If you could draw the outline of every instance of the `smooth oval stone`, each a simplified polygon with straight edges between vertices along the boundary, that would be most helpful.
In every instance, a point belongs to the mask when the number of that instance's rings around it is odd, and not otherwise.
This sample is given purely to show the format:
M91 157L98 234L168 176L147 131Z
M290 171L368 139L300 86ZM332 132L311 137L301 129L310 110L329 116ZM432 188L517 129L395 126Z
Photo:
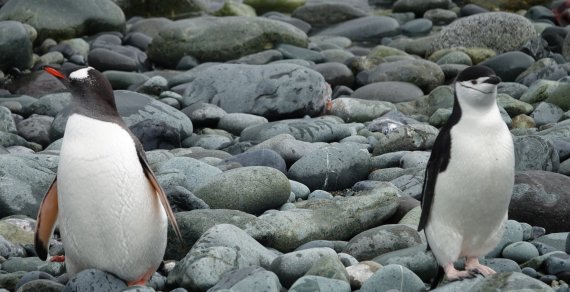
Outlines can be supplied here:
M18 134L24 138L29 141L34 142L46 147L51 143L49 136L49 130L54 119L53 117L34 114L28 118L22 121L17 124L18 128Z
M434 25L446 25L452 22L457 19L457 15L458 14L453 11L439 8L434 8L436 9L431 9L426 11L423 15L424 18L431 20Z
M369 155L367 151L363 151L357 146L349 144L345 145L339 144L320 149L304 156L292 165L289 170L290 178L306 185L312 190L318 189L327 190L338 190L350 187L358 181L362 180L368 175Z
M295 46L286 44L279 44L274 48L282 54L285 59L299 59L306 60L311 62L320 63L324 61L324 56L319 52L300 47Z
M364 292L379 291L388 291L391 289L396 289L402 291L425 291L425 287L423 281L409 269L403 266L394 264L390 264L381 268L370 277L361 287L360 291Z
M496 74L500 77L503 82L512 82L516 80L517 76L523 72L528 68L534 64L534 59L530 56L526 54L519 51L514 51L501 54L490 58L479 64L480 65L489 67L494 70Z
M291 191L291 187L287 178L283 173L273 168L261 166L250 166L229 170L210 179L195 190L194 194L206 202L212 208L222 208L238 210L254 214L259 214L266 210L278 207L287 202Z
M229 113L221 117L218 123L217 128L227 131L235 135L239 135L246 127L253 126L268 123L267 119L263 117L255 115L242 113Z
M563 226L570 224L569 219L565 210L570 207L570 195L566 186L570 183L570 179L566 176L546 171L526 171L515 174L515 186L513 190L513 195L509 209L510 218L536 226L544 227L549 232L558 232L567 231Z
M502 291L501 290L507 291L509 290L513 291L527 289L531 286L534 291L552 291L552 289L547 285L536 279L531 278L519 272L507 272L505 273L498 273L487 277L482 280L477 282L470 291L476 291L478 292L487 291L490 289Z
M337 258L337 255L335 251L329 248L311 248L313 249L308 249L287 253L277 257L271 264L270 270L278 276L281 282L285 287L289 287L291 285L299 278L311 269L311 268L319 259L328 257L333 258Z
M447 54L446 54L436 61L436 63L440 65L447 64L458 64L470 66L473 65L472 61L468 54L465 53L460 51L455 51Z
M396 108L391 102L375 100L369 100L353 98L337 98L332 101L332 106L328 112L333 115L341 118L347 122L365 122L370 121L391 111L397 110Z
M351 0L349 1L333 1L327 2L309 1L304 5L299 7L292 12L292 17L298 18L306 22L315 27L326 27L345 21L357 18L368 16L371 8L367 5L363 5L363 1Z
M325 79L333 88L337 86L343 85L352 88L354 84L354 75L350 69L345 65L340 63L332 62L317 64L312 68L316 71L322 74Z
M408 22L407 22L401 26L402 33L407 36L412 37L424 36L429 34L432 29L433 25L431 20L423 18L418 18L420 19L415 19Z
M535 108L533 112L529 115L534 119L537 127L551 123L555 123L559 121L562 117L564 115L564 111L559 107L553 104L544 102L540 102Z
M412 83L419 87L425 92L430 92L438 86L443 84L444 80L444 76L443 72L439 66L432 62L424 60L417 60L406 60L384 63L379 65L370 71L367 81L369 83L383 81L399 81Z
M226 289L238 291L243 291L250 290L257 291L261 290L269 292L277 292L281 291L282 287L277 276L272 272L266 270L260 267L247 267L226 273L216 285L210 289L214 291Z
M374 82L361 87L354 91L352 98L385 101L395 103L410 101L415 100L423 95L422 90L417 86L411 83L396 81L386 81L382 82Z
M373 259L373 262L375 262L385 266L392 264L401 265L409 269L419 276L423 281L428 282L435 276L438 264L432 252L428 251L425 244L418 245L398 250L383 254Z
M342 252L352 255L359 261L367 260L371 260L376 257L389 252L421 244L421 238L418 232L413 228L405 225L395 224L389 224L370 229L357 235L350 240Z
M219 107L213 104L207 103L197 103L182 109L182 113L183 113L190 118L192 122L198 126L207 127L213 127L217 125L223 116L227 115L227 112Z
M264 166L271 167L280 171L285 174L287 174L287 170L285 160L276 152L272 150L268 149L262 149L258 150L254 150L239 154L223 160L220 164L227 163L237 163L241 166Z
M399 0L394 2L393 11L396 12L412 12L419 17L423 14L430 9L441 8L446 10L449 6L449 2L444 0Z
M539 252L533 244L528 242L518 242L506 245L502 252L502 257L513 260L518 263L522 263L527 261L535 257L539 256Z
M73 276L66 285L63 291L67 292L78 291L92 291L99 290L114 291L118 291L123 289L127 287L126 283L111 274L105 272L100 270L94 269L88 269L80 272Z
M271 11L264 14L262 16L271 19L288 23L296 27L302 31L306 33L308 33L311 29L312 28L310 24L298 18L289 16L290 15L285 14L275 11Z
M266 49L268 44L285 43L306 48L308 39L305 33L292 25L278 21L259 17L231 16L229 17L202 17L180 20L167 24L161 28L158 36L153 38L153 42L149 45L147 53L152 60L165 66L173 68L184 55L190 55L196 57L200 62L211 61L226 61L234 59Z
M442 29L441 33L433 41L431 47L431 53L443 48L464 47L480 47L492 49L500 53L517 50L530 39L536 37L537 33L532 23L524 17L513 13L497 12L485 13L460 18L449 25ZM487 29L480 29L484 27Z
M531 86L535 82L540 79L545 80L551 80L556 81L568 75L565 69L557 63L554 59L549 58L545 58L539 60L524 71L518 75L515 81L523 84L527 86Z
M165 189L170 187L181 186L191 191L193 191L202 183L222 173L218 168L209 165L196 159L188 157L176 157L157 163L154 167L157 177ZM184 179L178 182L174 185L163 180L163 176L172 174L175 173L180 173Z
M535 135L530 135L528 136L517 136L513 138L515 149L515 169L520 171L529 170L537 170L558 171L559 165L559 157L558 153L551 142L543 137Z
M342 36L346 37L353 41L368 41L377 43L384 37L394 36L400 33L400 27L398 21L393 18L385 16L367 16L343 22L323 30L316 35Z
M293 292L316 291L344 292L348 292L351 291L350 284L344 281L333 279L326 277L309 275L305 275L293 283L288 291Z
M0 35L0 70L8 70L12 68L17 68L21 70L30 68L32 64L32 43L33 41L28 34L26 27L21 23L17 21L0 21L0 31L3 31ZM0 14L0 19L5 20L1 18L1 11Z
M250 141L255 144L259 143L281 134L288 134L301 141L310 142L327 142L338 141L351 135L351 130L346 124L342 124L335 121L314 118L316 119L299 119L283 120L250 127L243 130L240 137L241 141Z

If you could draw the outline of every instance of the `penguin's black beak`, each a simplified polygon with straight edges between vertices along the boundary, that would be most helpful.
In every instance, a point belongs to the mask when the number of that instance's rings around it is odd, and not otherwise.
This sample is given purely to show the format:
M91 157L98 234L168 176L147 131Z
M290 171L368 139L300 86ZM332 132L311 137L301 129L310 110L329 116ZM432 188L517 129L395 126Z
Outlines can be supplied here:
M492 76L490 77L483 82L483 83L487 83L496 85L500 83L501 81L501 79L497 76Z
M59 79L67 79L65 75L60 71L57 69L53 67L49 66L45 65L47 66L43 66L42 69L51 75Z

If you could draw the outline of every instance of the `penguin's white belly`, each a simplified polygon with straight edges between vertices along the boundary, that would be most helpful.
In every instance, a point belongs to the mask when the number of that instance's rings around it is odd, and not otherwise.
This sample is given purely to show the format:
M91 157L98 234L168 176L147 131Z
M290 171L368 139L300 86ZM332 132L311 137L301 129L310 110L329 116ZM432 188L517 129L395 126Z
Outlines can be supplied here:
M96 268L110 272L127 281L137 280L151 269L157 268L163 257L166 244L167 221L165 212L145 175L138 159L134 143L128 132L116 124L101 121L75 114L68 119L61 150L58 174L59 223L66 254L66 262L68 271L71 275L83 269Z
M458 124L451 129L451 156L447 169L438 175L434 195L433 203L429 219L426 226L426 233L435 254L441 264L455 261L460 256L483 256L495 247L502 234L504 222L506 219L514 181L514 158L512 138L506 126L501 122L497 126L473 128L471 123Z

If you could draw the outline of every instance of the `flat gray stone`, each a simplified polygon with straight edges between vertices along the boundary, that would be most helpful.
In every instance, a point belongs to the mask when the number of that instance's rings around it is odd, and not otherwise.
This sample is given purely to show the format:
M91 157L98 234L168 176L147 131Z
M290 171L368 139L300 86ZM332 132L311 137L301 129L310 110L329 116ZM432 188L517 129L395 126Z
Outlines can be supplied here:
M368 175L369 161L370 156L367 151L363 151L359 147L352 144L338 144L323 148L318 151L314 151L304 156L292 165L289 170L289 177L306 185L312 190L319 189L330 191L331 190L340 190L350 187L355 183L364 179Z
M248 149L246 152L256 151L263 149L269 149L274 151L284 158L287 163L291 165L302 157L309 153L328 146L330 145L328 143L320 142L313 143L297 140L291 134L278 134Z
M412 59L410 60L402 60L391 62L382 63L371 70L368 76L367 83L386 81L396 81L412 83L420 88L425 92L430 92L438 86L444 84L444 73L438 65L430 61L419 59Z
M166 189L170 187L181 186L191 191L196 190L199 186L199 185L204 183L208 180L222 173L220 169L195 159L188 157L175 157L159 163L154 166L156 176L162 187ZM162 180L163 176L170 176L174 173L179 173L184 180L178 181L170 181Z
M0 21L0 70L6 71L12 68L17 68L21 70L27 69L32 66L32 48L34 39L32 37L29 33L28 28L20 22L16 21ZM10 18L0 18L1 20L6 20ZM0 11L0 17L1 17L3 11Z
M515 169L519 171L532 170L558 171L559 165L559 157L558 153L554 147L553 143L544 137L535 135L530 135L528 136L516 136L513 138L515 154Z
M272 272L266 270L260 267L246 267L241 269L225 273L219 282L207 291L215 291L227 289L230 291L258 291L277 292L281 291L282 287L277 276Z
M422 90L417 86L411 83L396 81L385 81L383 82L374 82L358 88L354 92L351 97L359 99L374 100L385 101L394 103L411 101L423 96Z
M350 285L346 282L339 280L318 276L307 275L300 278L294 283L288 291L293 292L323 291L336 292L347 292L351 291Z
M385 266L392 264L402 265L412 271L421 278L424 282L429 283L430 279L435 277L438 266L438 264L432 252L428 251L426 244L422 244L402 249L383 254L373 259L373 261Z
M329 112L332 115L340 117L346 122L366 122L374 119L387 113L387 112L396 110L396 107L390 102L375 100L360 99L351 97L351 98L345 97L347 98L337 98L332 101L332 106Z
M490 289L502 291L515 291L519 290L536 291L554 291L551 287L540 281L518 272L507 272L505 273L498 273L485 278L482 280L477 282L469 291L479 292L486 291Z
M368 41L377 43L384 37L389 37L394 36L400 33L400 29L398 21L393 18L385 16L366 16L346 21L325 29L318 33L317 35L322 36L326 35L331 36L341 36L346 37L353 41Z
M342 252L352 255L359 261L367 260L371 260L383 254L421 244L422 241L420 236L416 229L406 225L394 224L388 224L382 226L376 227L363 232L353 237L348 243Z
M376 272L365 282L363 284L360 291L364 292L379 291L389 291L393 289L401 291L426 291L423 281L409 269L400 265L391 264L381 268Z
M338 258L336 252L329 248L314 248L291 252L277 257L272 263L270 269L272 271L277 275L285 287L289 287L299 278L304 275L320 260L324 258Z
M347 125L336 120L320 118L312 119L294 119L282 120L261 125L248 127L241 132L240 141L250 141L255 144L262 142L281 134L288 134L301 141L310 142L331 142L338 141L352 135L351 128Z

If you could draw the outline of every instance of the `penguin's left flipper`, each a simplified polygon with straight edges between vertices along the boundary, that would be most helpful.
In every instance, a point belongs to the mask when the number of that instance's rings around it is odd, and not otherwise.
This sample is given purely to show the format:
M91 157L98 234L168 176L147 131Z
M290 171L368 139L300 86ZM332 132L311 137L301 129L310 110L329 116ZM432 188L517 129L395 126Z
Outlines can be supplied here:
M146 156L143 149L139 144L137 148L138 157L144 171L145 175L155 190L155 192L159 199L176 234L177 238L182 242L183 242L181 234L175 217L165 193L161 186L159 184L146 159Z
M34 239L35 250L39 258L43 260L47 260L50 239L54 230L58 215L58 204L57 181L57 176L53 181L45 195L41 203L38 213Z

